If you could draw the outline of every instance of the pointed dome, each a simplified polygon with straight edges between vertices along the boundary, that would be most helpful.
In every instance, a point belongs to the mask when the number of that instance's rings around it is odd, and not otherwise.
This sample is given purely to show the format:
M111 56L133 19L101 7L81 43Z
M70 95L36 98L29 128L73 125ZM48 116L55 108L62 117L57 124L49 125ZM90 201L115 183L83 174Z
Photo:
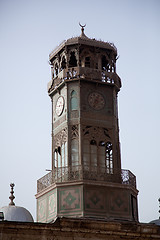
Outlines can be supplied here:
M13 193L14 193L13 189L15 185L12 183L10 184L11 188L11 196L9 198L11 201L8 206L3 206L5 207L0 208L0 212L3 212L4 218L4 220L10 221L27 222L34 222L33 218L29 211L23 207L17 206L15 206L15 203L13 201L15 197L14 197Z

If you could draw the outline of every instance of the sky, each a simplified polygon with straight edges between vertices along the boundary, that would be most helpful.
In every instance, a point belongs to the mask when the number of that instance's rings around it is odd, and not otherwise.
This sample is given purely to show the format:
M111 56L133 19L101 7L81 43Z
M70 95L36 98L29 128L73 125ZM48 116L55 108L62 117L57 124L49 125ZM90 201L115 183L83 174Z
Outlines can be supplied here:
M160 0L87 0L66 0L57 1L53 0L0 0L0 127L0 207L9 205L10 185L11 181L15 183L15 202L17 206L22 206L28 209L36 220L36 181L47 173L45 169L51 169L51 102L47 92L47 84L51 79L51 73L48 61L50 52L64 40L72 37L79 36L81 32L79 23L86 24L85 33L88 37L113 42L118 49L117 72L122 82L122 87L119 93L119 116L121 151L122 168L131 170L137 177L139 218L140 222L148 222L159 217L158 199L160 195L159 181L160 177L159 171L160 167L160 96L159 92L160 86Z

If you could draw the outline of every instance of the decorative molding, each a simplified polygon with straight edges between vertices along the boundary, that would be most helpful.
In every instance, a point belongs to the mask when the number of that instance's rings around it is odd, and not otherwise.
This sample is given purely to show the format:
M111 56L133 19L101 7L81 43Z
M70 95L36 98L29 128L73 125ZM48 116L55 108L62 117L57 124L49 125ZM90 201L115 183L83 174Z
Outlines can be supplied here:
M78 138L79 136L79 130L78 125L74 125L72 126L71 127L71 139Z
M65 142L67 141L67 137L68 135L67 131L67 127L65 128L57 134L54 136L55 146L56 147L60 146Z
M65 116L63 116L55 122L54 123L54 130L56 128L62 123L66 120L66 113Z

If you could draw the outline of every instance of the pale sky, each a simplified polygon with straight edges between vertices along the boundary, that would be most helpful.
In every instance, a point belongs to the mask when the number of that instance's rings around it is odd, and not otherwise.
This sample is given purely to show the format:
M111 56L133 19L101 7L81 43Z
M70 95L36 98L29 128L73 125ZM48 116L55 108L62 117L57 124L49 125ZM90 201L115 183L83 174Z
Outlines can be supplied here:
M137 177L139 220L143 222L148 222L159 217L157 200L160 196L160 153L160 93L160 4L160 0L101 0L97 1L93 0L82 1L64 0L59 1L49 0L0 0L0 102L0 110L1 114L0 125L0 207L9 205L10 186L11 181L15 183L15 202L17 206L22 206L28 209L36 221L36 181L47 173L45 169L51 169L51 103L47 93L47 83L51 80L50 67L48 63L48 56L51 51L64 40L80 34L79 22L86 24L85 33L88 37L113 42L118 49L119 58L117 62L117 73L121 77L122 87L119 93L119 115L122 168L131 170Z

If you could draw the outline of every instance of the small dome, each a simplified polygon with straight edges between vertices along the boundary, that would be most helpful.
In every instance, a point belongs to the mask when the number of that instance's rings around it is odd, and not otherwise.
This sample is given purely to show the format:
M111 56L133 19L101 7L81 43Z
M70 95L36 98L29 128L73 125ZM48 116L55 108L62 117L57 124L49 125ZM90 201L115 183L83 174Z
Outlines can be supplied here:
M160 226L160 216L159 219L151 220L153 221L149 222ZM159 204L159 209L160 207L160 197L158 200ZM160 213L160 209L158 212Z
M29 211L28 210L24 208L19 206L15 206L15 203L13 201L15 197L13 194L14 193L13 189L15 185L16 184L12 183L10 184L11 190L11 196L8 198L12 201L9 204L9 206L5 206L1 208L0 207L0 212L3 212L4 218L3 220L11 221L26 222L34 222L33 218Z
M34 222L33 218L29 211L26 209L22 207L11 205L7 206L5 206L1 208L0 207L0 212L3 212L4 216L4 220L11 221L29 222Z

